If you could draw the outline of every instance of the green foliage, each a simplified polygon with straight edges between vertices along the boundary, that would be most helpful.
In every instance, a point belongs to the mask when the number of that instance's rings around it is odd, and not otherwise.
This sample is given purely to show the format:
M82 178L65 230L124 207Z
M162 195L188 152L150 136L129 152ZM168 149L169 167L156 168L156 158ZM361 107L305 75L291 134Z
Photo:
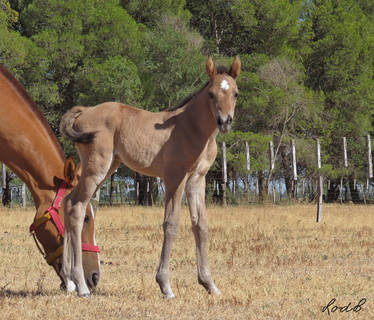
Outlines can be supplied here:
M270 137L262 134L258 134L250 132L234 131L225 134L220 134L217 136L218 154L218 158L222 159L222 152L221 148L223 140L226 144L227 162L231 168L231 170L240 175L245 175L249 173L246 168L245 142L248 142L250 151L250 173L265 170L269 167L268 152ZM220 159L219 165L220 167L221 160Z
M323 167L321 172L332 179L345 175L364 180L366 171L365 134L373 133L374 101L374 1L364 0L289 1L279 0L230 1L216 0L151 0L106 0L20 0L16 1L0 0L0 59L26 88L46 116L57 135L61 114L76 104L93 105L110 100L120 101L154 111L172 107L184 98L202 87L207 80L204 64L208 55L213 55L218 64L230 65L233 56L239 54L242 62L242 72L237 81L240 94L238 99L234 121L234 132L218 136L218 145L226 141L230 176L246 175L244 143L249 141L251 156L251 173L268 170L268 141L283 138L282 143L288 147L290 137L296 139L299 175L310 176L316 174L314 137L321 137ZM347 136L349 165L347 170L342 165L342 136ZM67 154L74 154L74 148L62 140ZM212 170L219 174L221 164L218 158ZM289 169L278 164L279 174Z
M131 105L138 104L142 96L142 92L141 83L136 65L129 58L118 56L110 57L102 63L97 63L91 62L82 67L76 77L77 85L81 88L77 103L84 105L94 105L99 101L105 102L114 100L119 102L121 101Z
M0 0L0 25L2 24L8 28L11 29L12 27L13 29L16 24L18 20L18 12L12 9L11 6L10 2L7 0Z
M336 159L341 159L341 137L346 136L349 142L348 147L352 162L356 168L364 168L363 162L365 158L362 153L365 148L363 136L372 130L372 124L374 108L374 84L373 80L374 72L374 56L373 52L374 42L374 27L373 20L368 15L371 7L365 1L359 2L351 0L335 1L329 1L317 2L309 8L309 14L304 23L304 30L308 29L310 34L309 45L310 49L304 53L307 79L307 84L314 90L320 90L324 92L325 99L324 118L329 120L325 123L323 132L325 142L324 151L330 159L330 163L336 166Z
M257 0L253 1L237 0L233 1L215 0L204 1L200 0L191 0L187 2L187 7L193 14L191 21L192 26L200 31L204 37L208 42L207 46L209 53L218 53L230 56L237 54L246 54L254 52L266 54L270 56L276 56L283 52L290 52L289 48L295 40L298 32L298 6L287 1L279 0Z
M186 0L150 0L120 0L121 4L127 11L136 21L146 25L151 28L153 28L160 24L165 16L174 16L180 18L185 23L190 21L191 15L189 11L185 9Z
M154 111L172 107L189 94L197 90L207 79L204 71L204 64L205 60L200 52L201 40L199 35L188 30L184 23L176 17L164 17L165 21L147 33L144 42L145 55L147 59L141 75L142 81L144 88L144 108Z

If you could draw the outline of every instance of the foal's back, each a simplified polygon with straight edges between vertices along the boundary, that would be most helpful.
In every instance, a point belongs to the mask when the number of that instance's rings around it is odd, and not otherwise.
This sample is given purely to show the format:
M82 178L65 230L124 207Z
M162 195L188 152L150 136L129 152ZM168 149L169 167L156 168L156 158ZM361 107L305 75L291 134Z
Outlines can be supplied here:
M183 163L176 151L176 147L180 150L181 143L177 144L175 141L177 136L179 137L178 141L182 141L180 135L175 129L177 123L180 119L183 109L179 110L162 112L150 112L120 103L112 102L108 102L92 107L75 107L70 111L77 112L74 124L74 129L80 132L90 132L94 133L95 137L92 144L77 144L81 156L87 153L87 156L94 149L113 154L112 160L116 158L123 162L132 169L146 175L164 177L165 162L177 159Z

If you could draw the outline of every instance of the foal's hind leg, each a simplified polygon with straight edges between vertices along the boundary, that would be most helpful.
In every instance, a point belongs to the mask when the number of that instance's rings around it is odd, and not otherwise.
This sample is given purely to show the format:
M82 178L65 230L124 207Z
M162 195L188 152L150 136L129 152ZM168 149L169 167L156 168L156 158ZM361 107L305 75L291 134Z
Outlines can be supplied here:
M192 229L194 234L196 245L198 280L199 284L203 285L209 293L221 294L219 290L214 283L209 270L207 252L208 228L208 222L205 207L205 176L198 174L194 174L188 179L186 186L186 194L190 211L192 225Z
M66 285L69 285L69 280L74 282L79 296L89 296L90 292L85 281L82 260L81 237L85 213L85 209L94 193L103 180L118 167L119 163L116 159L113 161L111 149L106 152L99 153L103 156L91 157L89 164L88 157L82 157L82 175L76 188L66 198L64 202L65 206L65 220L66 226L64 244L63 267L61 271L61 275L64 280Z
M175 176L170 179L165 178L166 195L164 223L163 222L164 237L158 270L156 276L156 280L165 298L169 299L175 297L170 284L170 272L169 268L172 246L178 232L180 217L181 199L185 183L185 177L178 179Z
M85 210L91 197L89 194L93 194L96 189L96 185L95 180L91 177L82 177L79 182L78 186L64 199L65 210L64 214L65 226L64 248L63 257L63 266L61 270L61 276L64 280L68 291L72 291L73 287L72 282L75 284L77 292L79 296L89 296L90 292L84 278L84 272L82 262L82 247L81 238L85 213Z

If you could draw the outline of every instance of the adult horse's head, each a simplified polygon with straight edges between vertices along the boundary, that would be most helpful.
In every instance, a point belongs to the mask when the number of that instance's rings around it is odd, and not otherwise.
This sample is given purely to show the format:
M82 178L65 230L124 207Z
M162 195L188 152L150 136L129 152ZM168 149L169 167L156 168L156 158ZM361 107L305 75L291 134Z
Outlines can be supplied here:
M30 228L35 234L37 238L44 248L45 254L39 246L39 248L45 256L47 263L51 265L62 280L61 288L64 289L64 282L60 275L62 264L63 254L64 218L64 207L60 205L62 200L77 184L80 172L80 166L76 167L72 159L65 160L64 175L64 182L62 182L57 194L55 201L42 217L35 220ZM90 204L86 210L82 233L81 237L82 241L82 261L86 283L90 289L95 288L99 281L100 275L100 269L99 250L95 239L94 210Z
M224 68L217 68L212 58L209 58L206 63L206 71L210 79L209 90L208 92L209 96L209 102L210 108L216 120L218 128L221 132L225 133L229 131L232 124L236 102L238 95L238 89L236 83L236 78L239 76L241 68L241 62L239 57L236 57L228 73Z

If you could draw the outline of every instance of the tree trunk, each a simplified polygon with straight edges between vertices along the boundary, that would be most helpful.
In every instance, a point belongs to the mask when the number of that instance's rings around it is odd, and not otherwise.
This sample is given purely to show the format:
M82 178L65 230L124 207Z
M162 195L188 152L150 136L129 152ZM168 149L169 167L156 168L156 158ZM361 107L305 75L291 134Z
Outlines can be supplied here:
M264 171L258 171L257 174L258 179L259 197L259 201L260 203L264 203L266 201L268 192L268 186L266 182L267 180L265 176Z
M280 148L281 163L282 167L283 176L285 180L285 184L288 198L290 199L294 199L295 192L294 187L296 184L293 183L293 177L291 173L292 163L291 159L290 158L290 154L287 154L287 149L288 145L282 144Z
M136 173L136 182L139 183L139 193L138 197L137 202L138 205L147 206L151 206L153 205L155 200L158 196L158 191L157 178L145 176L140 174Z
M114 183L114 172L111 176L110 181L110 187L109 202L110 206L114 205L113 204L113 199Z
M8 207L12 206L11 205L11 187L10 183L12 180L11 174L6 170L3 170L3 179L2 198L2 202L3 206Z

